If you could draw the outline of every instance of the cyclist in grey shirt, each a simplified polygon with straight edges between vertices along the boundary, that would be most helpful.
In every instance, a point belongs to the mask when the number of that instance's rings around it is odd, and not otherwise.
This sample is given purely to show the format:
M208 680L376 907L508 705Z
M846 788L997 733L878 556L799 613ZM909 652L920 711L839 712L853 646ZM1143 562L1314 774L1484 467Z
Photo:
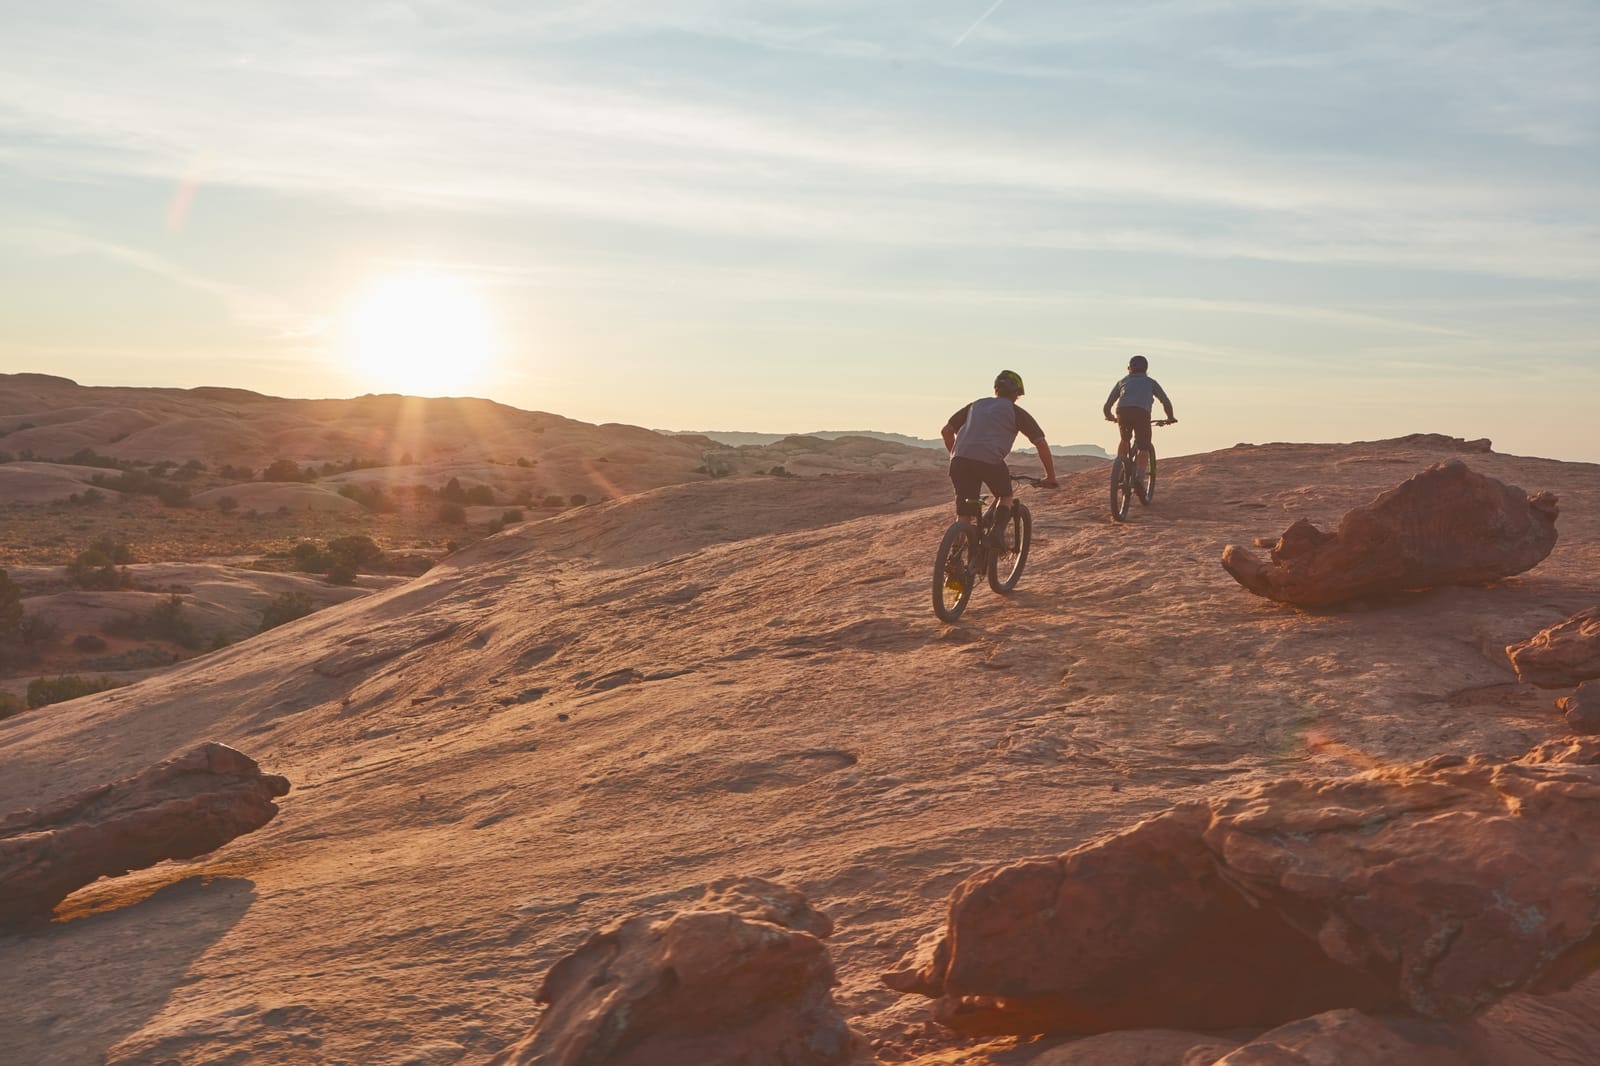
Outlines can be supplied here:
M996 518L991 532L992 546L1004 550L1003 537L1012 502L1011 476L1005 462L1019 431L1036 447L1046 475L1042 487L1058 488L1052 455L1042 430L1031 415L1015 403L1024 392L1022 378L1014 371L1004 370L994 379L995 396L976 400L954 413L940 431L951 457L949 474L955 490L957 515L970 522L981 513L980 493L986 484L997 500Z
M1147 375L1148 361L1142 354L1130 358L1127 375L1114 386L1103 408L1104 418L1118 424L1120 432L1118 455L1125 458L1129 455L1130 436L1135 440L1137 449L1147 452L1151 441L1151 415L1154 401L1158 399L1162 403L1168 422L1176 422L1171 402L1157 381ZM1111 413L1116 404L1116 416Z

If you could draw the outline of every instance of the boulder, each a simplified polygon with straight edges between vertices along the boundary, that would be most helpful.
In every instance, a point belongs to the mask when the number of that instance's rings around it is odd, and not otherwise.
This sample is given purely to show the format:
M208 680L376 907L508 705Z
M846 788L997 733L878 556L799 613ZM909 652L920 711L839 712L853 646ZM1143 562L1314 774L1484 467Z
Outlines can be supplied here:
M1556 701L1558 708L1564 712L1567 724L1576 733L1586 735L1600 734L1600 680L1589 680L1580 685L1573 694Z
M200 856L271 821L279 810L272 800L289 792L289 782L281 776L263 774L251 758L220 743L205 743L186 753L157 765L137 775L92 789L45 809L27 809L0 819L0 929L47 920L55 907L72 892L104 876L117 876L167 860Z
M766 1066L835 1066L849 1061L853 1037L832 999L834 972L821 938L831 933L831 922L794 890L755 878L715 881L696 905L673 913L634 915L602 929L552 967L537 995L548 1007L530 1034L495 1057L493 1066L577 1066L594 1062L614 1066L725 1066L760 1063Z
M945 926L883 980L895 990L935 997L935 1019L971 1035L1150 1028L1197 1030L1275 1026L1339 1008L1460 1020L1520 989L1540 993L1568 987L1600 962L1600 853L1586 844L1600 829L1600 740L1581 738L1543 746L1518 760L1450 756L1338 779L1290 779L1260 786L1235 796L1182 804L1124 831L1061 854L981 871L953 890Z
M1457 459L1431 467L1344 516L1335 532L1324 532L1303 518L1290 526L1272 548L1267 562L1243 546L1228 544L1221 565L1245 588L1263 597L1303 606L1324 606L1359 597L1448 585L1488 582L1528 570L1544 559L1556 544L1557 498L1547 492L1534 495L1471 471Z
M1507 653L1520 681L1544 687L1563 687L1600 677L1600 605L1579 613L1521 642L1507 646Z

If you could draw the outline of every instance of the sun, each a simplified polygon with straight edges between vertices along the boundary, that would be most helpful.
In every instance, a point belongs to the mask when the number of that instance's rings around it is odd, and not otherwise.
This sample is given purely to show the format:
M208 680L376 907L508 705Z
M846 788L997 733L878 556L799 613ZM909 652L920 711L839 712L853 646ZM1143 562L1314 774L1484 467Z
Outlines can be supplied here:
M421 396L465 395L486 380L496 357L496 340L489 312L471 284L442 274L418 273L380 279L372 283L352 304L345 322L344 354L352 373L373 390Z

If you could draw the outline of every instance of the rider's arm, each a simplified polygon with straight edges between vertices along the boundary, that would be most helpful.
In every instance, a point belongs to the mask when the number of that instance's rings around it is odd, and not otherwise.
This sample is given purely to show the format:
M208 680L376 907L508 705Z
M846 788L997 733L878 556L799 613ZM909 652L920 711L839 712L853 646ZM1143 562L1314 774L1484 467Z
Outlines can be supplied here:
M1037 450L1046 475L1042 483L1043 487L1058 487L1052 454L1045 438L1041 435L1031 441Z
M964 425L966 421L972 405L968 404L950 416L946 423L941 430L941 435L948 453L953 454L957 433Z
M1103 414L1106 420L1110 421L1114 421L1115 419L1112 413L1112 406L1121 394L1124 382L1120 380L1113 388L1103 408Z
M1162 404L1165 411L1166 417L1169 421L1176 421L1171 403L1164 391L1158 383L1152 381L1153 394Z

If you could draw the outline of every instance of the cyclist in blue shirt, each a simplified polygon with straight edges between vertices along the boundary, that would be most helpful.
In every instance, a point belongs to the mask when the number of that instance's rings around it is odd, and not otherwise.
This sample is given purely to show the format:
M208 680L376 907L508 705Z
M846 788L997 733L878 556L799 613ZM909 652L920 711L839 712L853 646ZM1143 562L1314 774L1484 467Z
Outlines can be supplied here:
M1126 458L1129 454L1130 437L1134 439L1138 449L1148 451L1151 441L1151 417L1154 401L1159 400L1163 406L1168 422L1176 422L1171 402L1158 382L1148 376L1148 361L1143 355L1135 355L1130 359L1127 375L1114 386L1103 408L1104 418L1118 424L1120 432L1118 456ZM1112 414L1114 403L1117 414Z

